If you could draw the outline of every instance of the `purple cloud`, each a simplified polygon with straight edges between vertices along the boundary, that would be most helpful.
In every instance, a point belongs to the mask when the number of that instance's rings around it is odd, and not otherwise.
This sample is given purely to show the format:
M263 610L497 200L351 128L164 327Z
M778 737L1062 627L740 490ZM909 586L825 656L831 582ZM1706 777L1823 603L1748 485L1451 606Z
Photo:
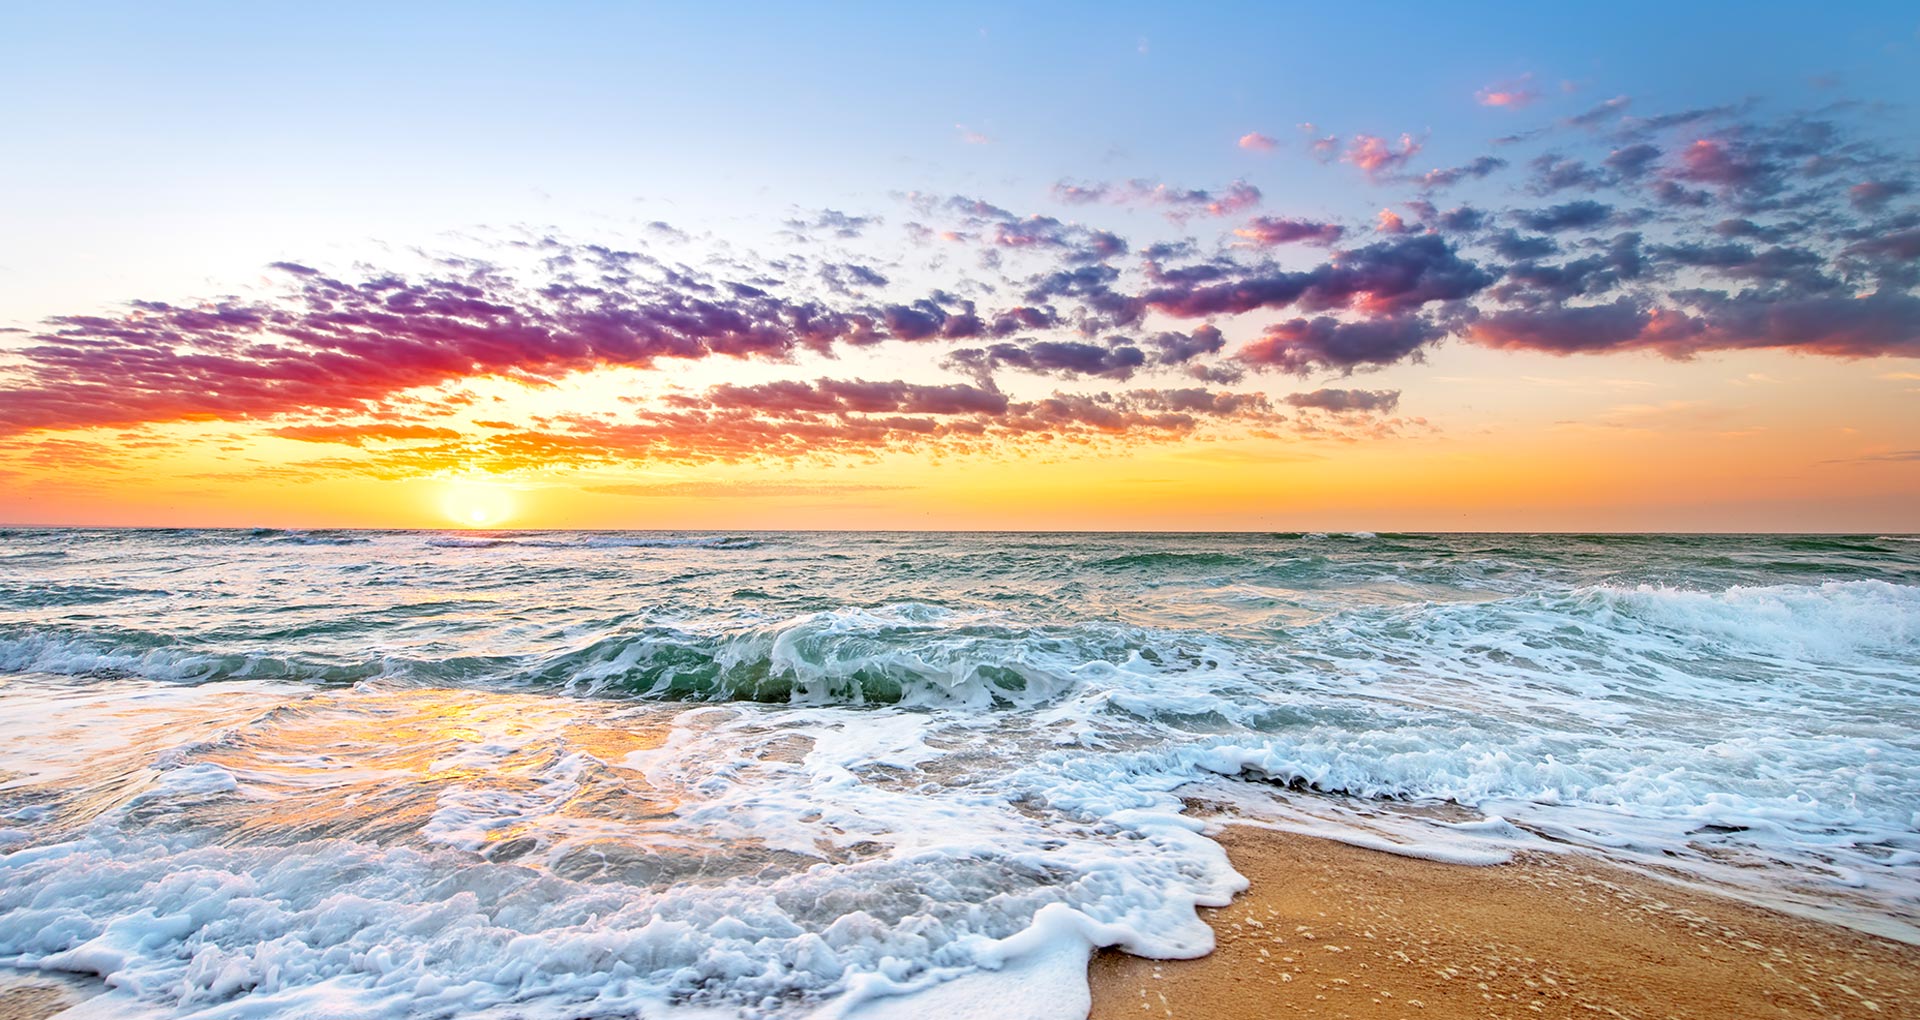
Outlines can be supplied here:
M1343 321L1324 316L1311 319L1297 318L1269 325L1261 337L1241 348L1236 357L1249 365L1300 374L1322 369L1349 370L1361 366L1390 364L1408 357L1443 336L1441 328L1413 316L1353 321Z
M1235 235L1260 245L1269 246L1290 243L1303 243L1321 245L1330 245L1337 242L1345 233L1345 229L1337 224L1300 219L1262 216L1248 221L1246 225L1234 230Z
M1309 392L1291 394L1285 398L1285 403L1296 408L1321 410L1336 414L1359 413L1390 413L1397 408L1400 397L1399 390L1371 390L1323 388Z

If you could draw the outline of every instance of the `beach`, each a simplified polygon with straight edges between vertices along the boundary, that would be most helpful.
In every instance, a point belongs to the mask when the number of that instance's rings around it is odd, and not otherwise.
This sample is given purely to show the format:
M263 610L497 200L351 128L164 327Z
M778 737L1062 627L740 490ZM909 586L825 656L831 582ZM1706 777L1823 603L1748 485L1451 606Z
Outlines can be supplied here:
M1214 953L1194 961L1156 961L1106 950L1090 967L1095 1020L1167 1016L1236 1020L1295 1015L1366 1020L1542 1016L1756 1018L1911 1017L1920 999L1920 948L1664 882L1585 856L1533 853L1504 865L1477 867L1423 860L1250 826L1233 826L1215 836L1252 886L1228 907L1205 912L1219 939Z

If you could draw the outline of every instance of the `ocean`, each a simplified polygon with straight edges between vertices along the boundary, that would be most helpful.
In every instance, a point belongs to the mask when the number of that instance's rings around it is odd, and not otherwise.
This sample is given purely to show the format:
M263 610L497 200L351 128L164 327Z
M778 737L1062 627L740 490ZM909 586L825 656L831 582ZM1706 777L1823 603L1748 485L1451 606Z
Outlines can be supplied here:
M1195 906L1223 904L1244 886L1207 827L1231 819L1470 865L1530 852L1597 855L1647 873L1913 942L1920 941L1920 540L1905 536L459 532L16 529L0 532L0 965L104 978L103 1016L398 1018L1084 1016L1091 948L1190 958L1214 944Z

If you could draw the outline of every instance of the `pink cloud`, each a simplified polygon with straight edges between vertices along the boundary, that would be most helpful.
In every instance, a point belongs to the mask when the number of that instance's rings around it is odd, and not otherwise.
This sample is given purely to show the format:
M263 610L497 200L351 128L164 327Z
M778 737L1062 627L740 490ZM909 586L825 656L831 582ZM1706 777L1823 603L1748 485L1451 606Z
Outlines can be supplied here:
M1217 217L1229 215L1258 205L1262 196L1259 190L1243 181L1235 181L1205 205L1208 215Z
M1276 139L1257 132L1250 132L1238 138L1238 147L1246 150L1262 152L1270 152L1277 148L1278 144Z
M1256 217L1233 233L1263 247L1295 242L1326 245L1336 243L1344 234L1344 228L1336 224L1290 218L1268 217Z
M1475 94L1476 101L1483 106L1517 109L1529 105L1539 98L1540 93L1533 83L1533 75L1529 73L1518 78L1493 84L1479 90Z
M31 383L13 387L0 407L0 434L36 428L69 428L183 420L237 420L297 412L361 410L408 390L479 376L506 376L536 383L607 364L648 368L663 359L689 360L717 356L785 360L797 351L893 340L968 339L986 328L968 306L949 307L931 299L840 312L808 297L784 299L748 285L714 284L693 276L651 285L632 278L617 290L566 269L528 287L489 267L421 280L383 274L357 283L332 278L299 264L281 263L287 290L276 300L183 306L143 300L120 315L59 316L20 353L30 366ZM609 273L628 273L631 253L554 246L556 258Z
M1397 169L1403 165L1421 150L1421 144L1410 135L1404 133L1400 136L1397 148L1385 138L1364 134L1355 135L1343 156L1343 160L1359 168L1371 177L1380 177Z
M1257 206L1263 198L1258 188L1239 179L1223 188L1215 190L1181 188L1146 179L1135 179L1122 182L1077 184L1064 181L1055 184L1051 191L1056 200L1069 204L1081 205L1108 202L1118 205L1163 207L1168 218L1180 222L1197 215L1220 217L1231 215Z
M1751 188L1765 185L1774 171L1763 160L1752 158L1737 145L1703 137L1680 152L1680 164L1674 175L1683 180L1725 188Z
M1323 162L1331 162L1338 154L1338 136L1332 134L1320 135L1318 126L1312 122L1303 122L1297 125L1298 130L1307 138L1307 146L1313 156Z

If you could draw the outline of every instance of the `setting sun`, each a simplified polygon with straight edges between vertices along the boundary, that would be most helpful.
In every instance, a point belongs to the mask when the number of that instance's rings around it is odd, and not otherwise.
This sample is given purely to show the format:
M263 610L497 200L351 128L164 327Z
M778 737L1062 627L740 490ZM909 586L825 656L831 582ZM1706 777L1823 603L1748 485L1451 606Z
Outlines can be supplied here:
M501 526L513 515L514 505L512 494L499 484L485 481L462 481L450 485L441 497L441 507L446 517L458 527L483 528Z

